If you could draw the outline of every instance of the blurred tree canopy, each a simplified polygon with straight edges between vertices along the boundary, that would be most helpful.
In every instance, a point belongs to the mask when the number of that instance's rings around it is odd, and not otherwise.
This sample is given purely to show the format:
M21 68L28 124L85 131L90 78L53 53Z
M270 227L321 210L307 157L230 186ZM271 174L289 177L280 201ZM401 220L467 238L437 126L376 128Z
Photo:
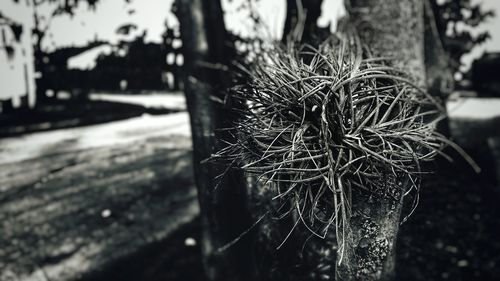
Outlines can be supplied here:
M35 47L35 53L42 52L42 48L41 43L47 32L50 26L51 20L53 17L66 14L67 15L74 16L74 12L77 7L83 2L87 3L90 9L95 9L97 4L99 0L33 0L34 14L34 25L33 34L36 39L34 47ZM45 15L40 15L39 11L38 11L41 6L48 4L52 4L54 7L47 19ZM42 21L45 23L42 25Z
M437 31L443 47L449 57L448 66L452 73L460 72L461 58L475 47L483 43L490 38L490 34L486 30L478 33L471 31L478 27L488 19L495 15L494 11L482 9L481 4L473 4L471 0L426 0L430 2L434 16ZM320 28L316 23L322 12L321 8L323 0L306 1L286 0L287 10L283 36L282 41L286 42L288 37L293 35L293 28L299 20L304 21L304 29L301 38L303 42L320 41L329 35L329 28ZM253 10L250 14L256 25L260 25L260 18L257 10ZM303 5L300 7L306 11L303 19L299 19L298 4ZM256 7L251 4L252 0L247 0L244 7L251 9Z
M32 4L33 10L33 28L31 31L33 38L33 45L35 69L40 75L36 82L37 86L36 88L38 99L41 102L45 97L45 92L48 86L47 73L50 72L50 57L48 51L44 50L42 44L50 28L52 20L55 17L63 15L68 15L72 18L75 14L75 10L82 4L86 3L89 9L94 10L100 0L33 0ZM19 3L19 0L13 0L14 3ZM47 6L50 8L46 10Z
M19 42L23 31L23 29L22 25L15 21L7 17L0 12L0 27L3 25L8 26L11 30L13 35L16 42ZM12 58L14 55L15 50L7 40L5 36L2 36L0 42L0 50L3 49L6 51L8 58Z
M494 11L490 10L484 10L480 4L472 4L472 0L430 0L435 17L436 26L444 48L449 56L449 66L454 74L460 72L461 58L475 47L483 43L492 37L487 31L483 31L476 34L471 33L471 28L477 28L489 18L495 16Z
M84 2L88 4L90 8L95 9L96 5L99 0L37 0L33 1L35 7L44 4L48 3L55 4L57 8L53 11L52 15L66 14L73 15L74 15L74 10L78 7L80 3Z

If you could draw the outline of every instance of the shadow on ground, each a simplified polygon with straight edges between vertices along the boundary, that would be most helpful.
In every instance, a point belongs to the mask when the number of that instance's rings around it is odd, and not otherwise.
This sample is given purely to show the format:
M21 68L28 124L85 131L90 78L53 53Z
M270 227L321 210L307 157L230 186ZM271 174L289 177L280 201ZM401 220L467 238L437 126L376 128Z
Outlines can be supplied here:
M500 193L494 180L491 160L485 152L478 151L475 155L485 169L482 174L475 174L460 157L455 155L456 163L452 164L445 161L438 161L429 165L436 173L426 177L422 185L420 205L409 221L401 226L398 244L398 254L397 280L419 281L428 280L482 280L500 280L500 204L498 204ZM185 238L192 237L199 241L200 230L197 219L179 229L175 234L160 242L152 245L131 256L120 260L111 266L91 276L87 276L78 281L125 280L171 281L182 280L204 280L199 245L192 247L184 246Z

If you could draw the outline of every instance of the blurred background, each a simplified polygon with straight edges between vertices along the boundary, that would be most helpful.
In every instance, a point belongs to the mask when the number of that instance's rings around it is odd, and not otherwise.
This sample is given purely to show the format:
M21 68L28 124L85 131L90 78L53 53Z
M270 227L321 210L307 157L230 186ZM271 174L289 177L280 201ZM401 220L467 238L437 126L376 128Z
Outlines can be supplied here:
M190 127L183 92L183 55L179 26L172 0L1 0L0 8L0 280L203 280L199 246L198 207L192 173ZM476 174L459 159L453 166L444 161L437 163L435 176L424 182L421 204L412 218L402 227L397 259L409 280L500 280L500 264L500 193L500 17L500 2L496 0L432 0L432 6L438 32L455 84L445 96L449 117L446 125L451 135L482 167L482 174ZM223 0L225 23L238 48L245 52L245 39L281 40L287 10L286 1ZM323 0L317 24L322 29L333 31L344 10L341 0Z

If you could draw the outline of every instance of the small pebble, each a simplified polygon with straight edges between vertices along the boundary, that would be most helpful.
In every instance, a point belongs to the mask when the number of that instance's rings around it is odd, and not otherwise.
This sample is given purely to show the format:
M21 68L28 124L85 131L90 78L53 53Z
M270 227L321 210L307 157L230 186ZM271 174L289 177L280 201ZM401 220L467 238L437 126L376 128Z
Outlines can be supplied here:
M106 209L101 212L101 216L104 218L106 218L110 217L111 213L112 212L108 209Z
M196 242L197 243L195 239L191 237L187 237L184 242L185 244L185 246L196 246Z
M460 260L457 262L457 266L460 267L467 267L468 265L468 261L466 260Z
M323 274L320 276L320 280L331 280L330 276L325 274Z
M447 252L454 253L458 253L458 248L454 246L449 245L445 247L445 249Z

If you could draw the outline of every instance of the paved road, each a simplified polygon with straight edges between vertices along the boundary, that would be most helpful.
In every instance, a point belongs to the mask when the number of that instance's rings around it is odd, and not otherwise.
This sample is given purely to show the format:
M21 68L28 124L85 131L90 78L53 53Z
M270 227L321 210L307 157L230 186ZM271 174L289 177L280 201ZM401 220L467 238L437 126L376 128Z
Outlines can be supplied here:
M185 112L163 116L147 116L100 125L38 133L0 140L0 280L73 280L129 255L148 244L162 240L180 226L193 220L199 212L196 202L196 193L192 180L188 117Z

